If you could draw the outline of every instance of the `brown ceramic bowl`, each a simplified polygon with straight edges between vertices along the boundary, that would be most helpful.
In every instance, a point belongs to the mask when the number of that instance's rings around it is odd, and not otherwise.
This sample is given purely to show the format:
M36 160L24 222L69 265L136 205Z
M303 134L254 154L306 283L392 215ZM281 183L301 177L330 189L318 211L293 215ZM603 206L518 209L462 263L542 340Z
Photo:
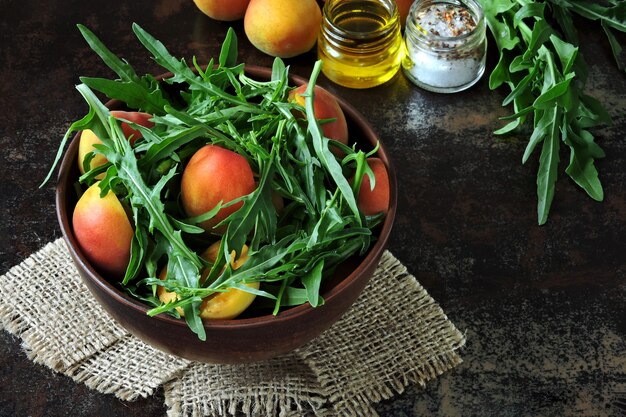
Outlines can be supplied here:
M339 319L355 301L373 273L388 241L396 210L397 187L395 173L383 144L377 153L387 166L390 184L390 208L382 226L378 228L378 238L365 256L349 259L337 269L336 275L326 282L322 294L325 304L316 308L306 304L284 310L275 316L270 314L249 318L207 321L204 325L207 337L205 341L201 341L187 326L184 320L165 315L150 317L146 314L149 307L121 291L104 277L88 262L78 246L71 224L72 212L77 200L73 185L79 177L76 161L79 141L76 135L70 145L61 164L56 194L57 214L64 238L80 275L95 298L116 321L130 332L148 344L163 351L188 359L213 363L242 363L263 360L290 352L315 338ZM357 140L363 149L371 148L379 139L367 121L350 104L338 99L348 121L351 140ZM246 73L252 77L262 80L270 79L270 69L247 66ZM290 76L291 85L301 85L308 80L295 76ZM111 109L123 109L123 103L113 100L106 104Z

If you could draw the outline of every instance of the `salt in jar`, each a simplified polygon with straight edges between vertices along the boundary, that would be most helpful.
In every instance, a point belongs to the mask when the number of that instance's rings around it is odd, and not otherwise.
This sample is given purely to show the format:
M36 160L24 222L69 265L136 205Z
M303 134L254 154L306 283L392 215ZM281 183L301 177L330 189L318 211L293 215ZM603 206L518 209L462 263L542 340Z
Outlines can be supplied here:
M403 70L408 79L426 90L443 93L451 93L464 90L475 84L483 74L485 69L487 43L484 14L479 4L472 0L417 0L411 7L407 19L405 30L405 44L406 50L402 64Z

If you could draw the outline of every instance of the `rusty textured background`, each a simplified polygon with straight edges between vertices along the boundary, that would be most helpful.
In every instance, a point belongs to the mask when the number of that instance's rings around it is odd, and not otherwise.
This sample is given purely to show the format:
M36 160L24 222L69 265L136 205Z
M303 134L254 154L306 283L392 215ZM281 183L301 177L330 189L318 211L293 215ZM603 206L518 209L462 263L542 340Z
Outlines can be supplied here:
M372 122L393 155L400 185L399 212L389 249L413 272L468 338L463 364L423 387L415 387L378 406L381 416L618 416L626 414L626 100L626 76L613 65L608 45L600 28L577 20L590 70L588 92L603 102L615 119L614 124L594 132L608 156L597 164L606 193L604 203L593 202L563 174L569 155L562 151L556 194L548 224L536 226L536 154L525 167L520 162L529 132L498 139L491 132L503 124L497 119L511 111L500 106L506 91L490 92L485 78L468 91L452 95L437 95L414 88L401 74L383 86L367 90L348 90L321 79L320 84L348 100ZM62 135L72 121L82 116L87 108L74 88L80 75L107 76L111 74L85 44L75 26L80 22L93 29L110 48L130 61L140 73L162 71L147 57L129 28L134 20L166 44L172 53L204 62L216 55L229 24L212 21L198 11L190 0L82 1L0 0L0 274L61 234L54 213L54 186L38 187L50 165ZM95 392L28 360L15 337L0 331L0 416L163 416L163 393L130 404ZM255 50L245 39L242 22L235 22L243 62L270 66L272 59ZM287 61L293 73L307 76L316 57L314 52ZM489 56L491 69L495 56L492 43Z

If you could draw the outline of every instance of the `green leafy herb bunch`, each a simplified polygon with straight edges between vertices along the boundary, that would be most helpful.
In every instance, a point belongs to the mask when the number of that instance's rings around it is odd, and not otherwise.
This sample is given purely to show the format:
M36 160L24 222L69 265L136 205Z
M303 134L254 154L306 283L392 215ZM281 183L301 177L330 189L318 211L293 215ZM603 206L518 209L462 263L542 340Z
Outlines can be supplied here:
M622 69L621 53L622 49L617 40L614 31L626 32L626 2L615 0L600 1L582 0L479 0L484 10L487 22L499 52L499 62L490 74L489 83L491 90L507 84L512 92L504 99L503 106L513 105L514 114L505 118L510 122L495 133L500 134L509 133L527 121L532 122L533 130L522 158L524 164L539 147L539 167L537 175L538 224L546 223L553 199L558 171L560 149L563 144L569 148L569 160L565 173L594 200L603 201L604 193L595 164L596 159L604 157L605 153L596 142L592 133L593 128L611 121L609 114L598 101L584 92L588 72L586 64L579 50L579 37L572 18L572 14L600 22L608 38L618 66Z

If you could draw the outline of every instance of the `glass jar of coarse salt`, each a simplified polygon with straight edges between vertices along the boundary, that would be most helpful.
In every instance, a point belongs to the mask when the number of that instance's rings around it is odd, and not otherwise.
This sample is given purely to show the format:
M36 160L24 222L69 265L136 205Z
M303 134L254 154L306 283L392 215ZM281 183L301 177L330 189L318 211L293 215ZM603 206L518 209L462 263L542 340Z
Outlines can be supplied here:
M483 74L485 69L487 43L485 17L480 5L473 0L416 0L411 7L407 18L405 30L405 44L406 50L402 64L405 75L415 84L427 90L442 93L451 93L464 90L475 84Z

